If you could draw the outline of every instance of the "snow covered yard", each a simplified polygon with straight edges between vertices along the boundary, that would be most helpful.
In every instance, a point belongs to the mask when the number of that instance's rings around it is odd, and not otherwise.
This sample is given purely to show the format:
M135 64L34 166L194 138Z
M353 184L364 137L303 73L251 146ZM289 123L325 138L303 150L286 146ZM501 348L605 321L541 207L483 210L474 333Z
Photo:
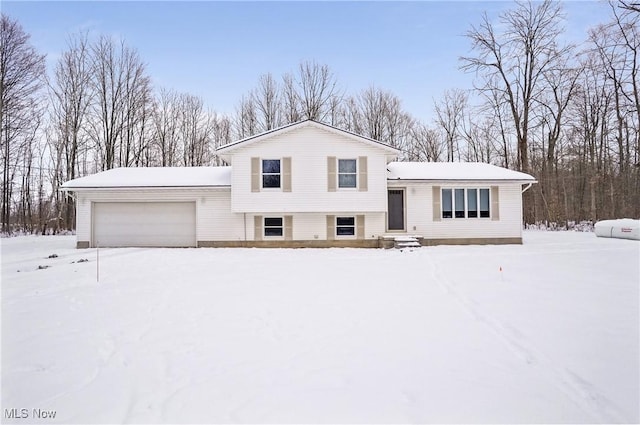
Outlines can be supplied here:
M286 423L552 422L557 423L638 422L640 390L639 316L640 242L598 238L591 233L529 231L522 246L424 247L413 251L350 249L104 249L100 251L100 282L96 284L96 251L74 249L75 237L21 237L1 240L2 270L2 416L5 423L160 423L165 422ZM37 419L33 414L55 411L55 419Z

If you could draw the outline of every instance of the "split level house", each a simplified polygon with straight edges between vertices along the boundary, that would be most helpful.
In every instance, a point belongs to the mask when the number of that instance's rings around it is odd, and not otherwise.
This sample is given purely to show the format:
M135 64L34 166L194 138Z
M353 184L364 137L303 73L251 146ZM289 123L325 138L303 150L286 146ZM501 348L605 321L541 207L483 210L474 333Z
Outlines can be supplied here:
M536 181L529 175L484 163L434 163L396 162L400 151L384 143L308 119L217 148L217 153L231 166L209 167L154 167L113 169L63 183L62 190L75 197L77 248L146 246L173 247L386 247L398 240L411 238L423 245L448 244L522 244L522 193Z

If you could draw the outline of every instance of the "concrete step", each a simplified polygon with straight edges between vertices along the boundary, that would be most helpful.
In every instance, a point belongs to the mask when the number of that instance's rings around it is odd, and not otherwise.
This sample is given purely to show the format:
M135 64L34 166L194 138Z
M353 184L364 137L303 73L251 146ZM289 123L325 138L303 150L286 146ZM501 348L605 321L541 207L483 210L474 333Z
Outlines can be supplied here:
M411 236L399 236L394 239L394 247L398 249L407 248L416 248L421 246L420 242L419 242L418 238Z
M395 244L396 249L397 248L416 247L421 247L421 244L417 241L413 241L411 242L399 242Z

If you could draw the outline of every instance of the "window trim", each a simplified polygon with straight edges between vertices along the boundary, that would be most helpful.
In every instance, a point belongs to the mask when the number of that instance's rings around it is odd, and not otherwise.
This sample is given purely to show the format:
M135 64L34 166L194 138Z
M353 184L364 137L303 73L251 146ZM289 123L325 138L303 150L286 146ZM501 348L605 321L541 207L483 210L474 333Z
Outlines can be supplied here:
M282 216L264 216L262 219L262 232L263 238L271 240L284 240L285 236L285 218ZM278 229L278 227L281 231L281 235L267 235L267 229ZM279 219L282 224L279 226L267 225L267 220L272 220L275 219Z
M260 189L270 191L282 191L283 187L283 163L282 158L261 158L260 163ZM279 161L279 173L264 173L264 161ZM264 183L264 179L265 175L269 176L271 175L275 175L279 176L279 186L275 187L265 187Z
M348 215L339 215L341 216L336 215L334 218L334 237L338 239L357 239L357 217ZM338 233L338 227L343 228L353 228L353 234L344 235ZM353 225L339 225L338 222L339 219L349 219L353 220Z
M359 187L359 169L358 158L336 158L336 188L339 190L347 190L345 191L355 190L357 191ZM340 172L340 161L354 161L355 165L355 172ZM355 185L353 186L344 187L340 185L340 175L353 175L354 177Z
M491 212L492 206L491 191L490 187L479 186L473 187L448 186L450 187L441 187L440 192L441 201L440 212L440 218L443 220L491 220L492 216ZM464 217L456 217L456 190L463 190L463 197L462 201L464 208ZM485 218L481 216L481 190L486 190L488 197L488 214ZM476 208L475 211L477 215L476 217L469 217L469 191L475 191ZM445 217L444 214L445 210L444 191L450 191L451 195L451 217Z

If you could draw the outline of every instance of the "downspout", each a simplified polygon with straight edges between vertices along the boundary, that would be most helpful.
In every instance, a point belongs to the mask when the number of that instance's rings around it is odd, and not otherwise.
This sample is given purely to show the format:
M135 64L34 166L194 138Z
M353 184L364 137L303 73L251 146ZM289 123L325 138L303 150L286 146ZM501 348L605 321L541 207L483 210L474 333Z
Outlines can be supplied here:
M524 194L533 184L533 182L531 182L522 190L521 194ZM526 225L523 220L523 222L522 225L520 229L520 236L522 239L522 228L526 226ZM522 219L524 218L523 214L521 217ZM522 212L520 213L522 214Z
M244 233L244 240L246 243L247 239L247 233L246 216L246 212L244 212L243 215Z

